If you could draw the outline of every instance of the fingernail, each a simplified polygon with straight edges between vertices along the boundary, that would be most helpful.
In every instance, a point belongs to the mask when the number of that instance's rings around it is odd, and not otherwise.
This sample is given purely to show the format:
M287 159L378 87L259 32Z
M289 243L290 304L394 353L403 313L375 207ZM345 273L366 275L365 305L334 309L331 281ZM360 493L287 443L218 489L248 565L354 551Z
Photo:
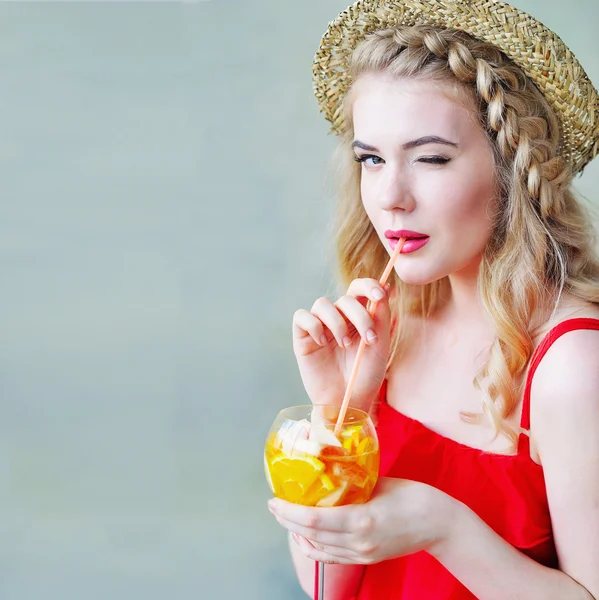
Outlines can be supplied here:
M293 533L292 534L292 538L297 545L299 546L300 544L299 540L299 536L297 534Z
M385 284L385 289L386 293L390 293L389 292L391 288L391 284L390 283L386 283L388 284Z
M366 338L368 343L373 343L377 338L376 334L373 329L369 329L366 334Z
M352 342L350 337L349 336L345 336L342 341L344 346L347 347L351 346Z
M323 347L324 346L327 344L327 340L326 335L323 334L320 338L320 343Z
M268 508L271 513L274 513L275 511L275 504L273 500L269 500L271 501L268 501Z
M377 288L373 288L372 293L372 297L375 301L379 301L384 298L384 294L381 290Z

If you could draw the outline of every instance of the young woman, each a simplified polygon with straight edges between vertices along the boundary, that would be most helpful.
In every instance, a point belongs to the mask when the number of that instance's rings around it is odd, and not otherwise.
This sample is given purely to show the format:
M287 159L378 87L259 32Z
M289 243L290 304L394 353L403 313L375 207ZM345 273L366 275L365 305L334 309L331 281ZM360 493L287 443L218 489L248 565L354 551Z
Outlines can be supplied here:
M367 504L313 509L272 499L268 506L289 533L292 556L302 587L311 594L315 560L327 562L326 600L508 600L599 600L599 264L594 254L591 224L569 187L571 180L597 153L599 145L599 99L583 70L559 39L530 16L504 4L479 0L401 0L394 2L363 0L354 4L330 25L315 59L315 88L322 108L341 137L338 252L347 292L334 302L324 297L293 316L293 346L305 388L313 403L340 403L361 338L367 342L351 404L376 414L381 451L381 476L372 499ZM407 239L390 285L384 290L376 281L400 237ZM368 299L379 302L372 318L365 309Z

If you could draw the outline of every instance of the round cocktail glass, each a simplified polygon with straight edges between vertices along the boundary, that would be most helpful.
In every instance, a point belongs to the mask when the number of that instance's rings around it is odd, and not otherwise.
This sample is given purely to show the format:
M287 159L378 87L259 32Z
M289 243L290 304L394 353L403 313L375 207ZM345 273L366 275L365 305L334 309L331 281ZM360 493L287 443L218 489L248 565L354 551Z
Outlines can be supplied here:
M367 502L377 482L380 458L378 440L374 426L368 414L358 409L348 408L338 436L333 433L341 407L325 405L304 405L284 409L276 417L267 436L264 459L266 476L274 496L287 501L310 506L328 507Z

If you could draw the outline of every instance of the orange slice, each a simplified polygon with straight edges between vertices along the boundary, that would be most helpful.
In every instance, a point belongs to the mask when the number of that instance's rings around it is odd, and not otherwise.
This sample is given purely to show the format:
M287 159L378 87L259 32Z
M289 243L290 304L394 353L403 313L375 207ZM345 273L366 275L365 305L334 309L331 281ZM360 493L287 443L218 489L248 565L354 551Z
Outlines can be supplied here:
M347 491L349 483L343 481L335 490L329 493L323 498L319 500L316 504L316 506L321 507L330 507L338 505L342 502Z
M358 464L361 466L365 466L369 455L377 450L377 445L375 441L372 437L365 437L358 445L356 451L357 456L358 454Z
M344 450L345 449L350 453L351 453L355 446L354 444L354 440L350 437L346 437L343 441L342 445L343 445Z
M375 451L376 449L376 444L375 440L371 437L366 437L357 445L357 454L359 455Z
M330 446L322 449L319 456L323 459L326 459L342 457L347 457L348 453L344 448L330 447Z
M323 473L320 477L320 480L322 487L328 491L331 491L335 489L335 486L331 479L327 474Z
M316 506L318 502L327 496L333 491L335 490L335 485L331 479L326 473L322 473L315 483L314 483L303 497L300 503L310 506Z
M287 455L279 455L271 461L271 475L274 481L280 482L284 494L287 500L291 502L298 502L299 497L304 494L317 479L324 470L325 466L323 462L311 456L297 456L291 457Z
M344 438L348 437L352 438L356 436L359 438L362 431L363 427L362 425L352 425L354 426L349 426L346 428L341 432L341 436Z
M303 503L302 501L304 497L304 492L300 485L293 481L286 481L281 484L281 496L286 500L293 503Z
M339 480L348 482L357 487L362 488L365 486L368 478L368 472L363 468L354 462L350 462L348 461L344 462L338 461L333 466L332 472Z

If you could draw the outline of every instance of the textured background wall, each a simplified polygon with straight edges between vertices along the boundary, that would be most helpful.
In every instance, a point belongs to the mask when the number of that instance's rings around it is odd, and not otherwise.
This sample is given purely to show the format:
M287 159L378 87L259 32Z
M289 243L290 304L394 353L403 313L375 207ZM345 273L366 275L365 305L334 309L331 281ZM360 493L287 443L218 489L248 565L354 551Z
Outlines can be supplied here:
M280 407L304 401L290 345L290 322L293 311L332 289L327 221L331 206L325 171L334 142L311 94L311 59L326 25L346 4L338 0L213 0L202 2L80 2L0 3L0 186L0 600L104 600L216 598L253 600L301 598L287 557L283 532L268 514L261 453L267 427ZM597 0L520 0L519 5L556 29L582 61L594 81L599 84L596 29L599 13ZM599 161L594 161L577 185L590 199L599 202Z

